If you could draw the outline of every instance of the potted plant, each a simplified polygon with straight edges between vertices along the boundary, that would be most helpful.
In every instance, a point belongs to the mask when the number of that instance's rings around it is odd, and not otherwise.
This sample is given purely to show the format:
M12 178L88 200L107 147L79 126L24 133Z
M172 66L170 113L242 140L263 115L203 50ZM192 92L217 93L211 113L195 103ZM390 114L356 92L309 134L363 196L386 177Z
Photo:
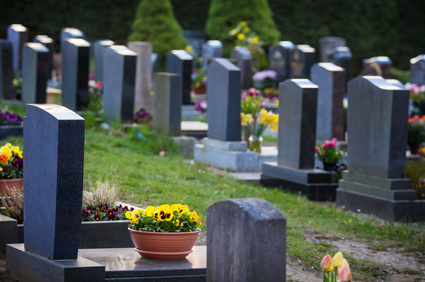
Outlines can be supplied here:
M149 206L145 209L135 209L126 213L126 217L130 220L129 229L131 237L136 247L136 251L144 258L151 259L165 259L170 260L179 259L183 259L192 252L192 248L196 241L201 223L196 211L190 211L187 205L176 204L170 205L165 204L160 206Z
M191 78L192 80L193 92L196 94L206 94L207 81L207 77L205 71L201 69L200 69L196 72L192 72Z
M22 125L23 121L22 117L20 115L11 113L7 111L4 111L0 109L0 139L2 139L6 138L10 136L23 136L23 129Z
M342 159L343 155L343 151L339 150L336 146L337 140L336 138L332 138L329 142L329 140L325 140L323 145L318 144L315 148L315 151L320 161L322 161L325 170L330 171L332 171L334 166Z
M23 156L22 152L18 146L14 146L10 143L6 143L5 145L0 148L0 194L8 192L6 188L8 187L10 188L15 187L23 190Z
M272 70L265 70L255 73L253 76L254 86L256 89L260 89L263 91L264 97L268 98L269 99L278 98L278 83L276 79L277 77L277 72Z
M417 154L418 149L420 145L424 142L425 142L425 116L421 116L415 115L408 119L408 140L407 140L410 150L411 154Z

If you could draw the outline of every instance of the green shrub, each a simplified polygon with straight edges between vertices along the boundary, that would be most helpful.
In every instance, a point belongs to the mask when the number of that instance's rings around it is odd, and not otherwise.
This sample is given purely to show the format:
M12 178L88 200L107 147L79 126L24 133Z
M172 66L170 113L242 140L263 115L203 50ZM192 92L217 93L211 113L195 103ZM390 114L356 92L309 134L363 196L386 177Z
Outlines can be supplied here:
M152 43L153 51L157 53L161 56L165 56L168 51L176 49L184 49L187 44L185 39L182 33L182 29L177 21L176 21L171 4L169 0L142 0L137 9L133 25L133 30L128 39L130 41L146 41Z
M391 75L393 79L397 79L398 80L402 83L405 84L410 81L410 71L405 71L398 69L394 67L392 67L391 70Z

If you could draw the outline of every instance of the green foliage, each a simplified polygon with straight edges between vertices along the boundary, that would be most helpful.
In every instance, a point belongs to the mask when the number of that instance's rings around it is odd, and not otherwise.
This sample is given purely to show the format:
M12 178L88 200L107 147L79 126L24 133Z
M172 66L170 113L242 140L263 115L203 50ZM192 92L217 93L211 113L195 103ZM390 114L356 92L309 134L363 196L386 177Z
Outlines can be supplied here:
M152 43L153 51L157 53L161 56L165 56L168 51L176 49L183 49L187 44L185 39L182 34L182 29L176 20L173 11L170 0L142 0L137 9L133 25L133 30L128 39L130 41L147 41Z
M280 33L275 24L272 17L272 13L268 4L267 0L237 0L233 1L221 0L212 0L206 26L206 31L210 38L216 40L220 40L223 44L223 56L229 56L235 44L235 39L228 32L235 28L241 21L245 21L250 28L257 34L267 47L274 44L280 40Z
M173 4L175 16L183 29L188 30L204 30L205 28L206 21L211 0L171 0L172 6Z
M392 67L391 70L391 77L398 80L402 83L405 84L409 82L410 80L410 70L406 71L399 69L395 67Z
M417 161L415 160L411 160L406 162L405 175L405 177L411 179L412 183L412 188L417 191L417 195L418 199L425 199L425 187L424 183L425 177L425 159L421 159Z

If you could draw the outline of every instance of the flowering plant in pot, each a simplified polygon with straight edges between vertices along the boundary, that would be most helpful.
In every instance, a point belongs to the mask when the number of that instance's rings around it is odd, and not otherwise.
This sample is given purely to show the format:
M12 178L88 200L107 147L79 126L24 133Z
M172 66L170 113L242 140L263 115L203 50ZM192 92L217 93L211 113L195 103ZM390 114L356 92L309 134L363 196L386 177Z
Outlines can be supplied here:
M342 150L337 149L336 145L337 141L337 139L336 138L332 138L329 142L329 140L325 140L323 145L318 144L315 148L315 151L319 160L321 160L324 166L324 169L327 170L331 171L333 166L335 166L342 158L344 154Z
M323 282L336 282L338 277L340 282L349 282L352 278L352 274L347 260L343 258L343 254L340 252L338 252L332 257L328 254L324 256L321 262L320 266L323 270L324 274L323 278Z
M9 125L21 125L23 121L22 117L20 115L11 113L7 111L2 111L0 108L0 126Z
M149 206L145 209L136 209L126 212L126 216L130 221L129 228L130 234L138 252L142 257L150 259L182 259L192 252L192 248L197 239L201 223L196 211L190 211L187 205L176 204L170 205L165 204L160 206Z
M415 115L408 119L408 140L407 140L410 150L412 154L416 154L419 147L424 141L425 143L425 116L421 116Z
M14 146L10 143L6 143L5 145L0 148L0 193L7 192L6 186L10 188L15 187L22 189L23 187L23 156L22 152L18 146Z
M192 84L194 93L197 94L204 94L206 93L207 81L207 77L205 71L202 69L200 69L196 72L192 72L191 77Z

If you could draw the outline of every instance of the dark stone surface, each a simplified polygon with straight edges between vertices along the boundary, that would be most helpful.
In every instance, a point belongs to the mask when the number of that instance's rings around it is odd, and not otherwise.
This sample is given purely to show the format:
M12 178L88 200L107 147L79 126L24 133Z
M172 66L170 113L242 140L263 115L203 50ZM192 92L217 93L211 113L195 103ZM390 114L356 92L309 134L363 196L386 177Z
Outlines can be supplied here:
M269 68L276 71L278 75L276 80L279 82L283 81L289 78L290 74L290 69L289 56L291 52L295 49L295 45L290 41L280 41L278 44L274 45L269 48Z
M72 110L76 110L80 111L86 108L89 102L88 87L89 64L90 56L90 44L85 40L78 38L71 38L73 39L68 39L63 42L62 51L62 104Z
M334 137L338 140L345 140L344 116L343 101L346 86L345 85L345 70L342 68L331 63L319 63L314 65L311 70L311 81L318 86L317 116L316 127L316 138L322 140L329 140Z
M248 89L251 87L252 81L252 69L251 71L252 57L250 52L246 47L242 47L236 46L233 50L231 55L231 59L232 58L236 60L236 64L240 70L241 72L241 88L244 89Z
M89 222L82 222L81 227L81 234L79 246L80 250L79 252L81 253L81 249L106 248L124 248L133 247L134 245L128 230L129 220L120 220L118 221L111 221Z
M18 238L17 224L17 220L8 217L2 214L0 214L0 247L0 256L1 258L5 257L6 251L6 244L20 243L22 242L18 239L24 239L22 238Z
M172 73L179 74L182 78L182 105L188 105L192 104L190 95L192 82L191 83L192 64L193 58L190 54L183 50L174 50L167 53L166 62L166 67L167 73Z
M208 75L208 93L207 98L208 110L207 114L208 120L208 137L225 141L241 141L241 122L240 118L241 106L240 100L241 90L241 82L240 69L234 65L229 60L222 58L217 58L213 60L209 66Z
M34 38L34 42L43 44L49 50L48 63L48 79L52 79L53 61L53 56L55 49L54 43L53 39L46 35L38 35Z
M223 46L221 42L217 40L209 40L202 45L202 58L203 56L202 68L206 71L208 71L208 67L211 61L215 58L221 58L222 56L222 50Z
M286 218L270 203L262 199L247 198L243 199L221 200L207 208L207 224L209 228L207 240L207 281L286 281Z
M7 34L7 40L11 42L13 46L13 66L15 70L19 70L19 76L22 69L22 56L24 44L28 41L28 32L27 28L20 24L13 24L9 26L8 25Z
M110 46L114 45L114 41L112 41L108 39L103 39L101 40L97 40L94 44L94 64L95 80L98 81L104 82L103 76L104 68L103 66L104 56L105 49Z
M117 45L106 48L104 55L104 72L103 105L106 118L110 121L132 122L134 118L135 88L136 65L137 61L137 54L126 47L121 45Z
M284 179L295 183L306 184L310 184L331 183L332 179L332 176L330 172L319 169L298 169L283 165L279 165L275 162L267 162L263 164L262 169L262 173L267 176L280 179Z
M385 56L377 56L379 57L375 57L368 59L363 60L363 70L362 74L365 75L377 76L381 76L386 79L390 79L391 77L391 66L392 62L391 59Z
M0 140L3 139L5 139L9 137L14 136L22 137L23 135L23 126L21 125L10 125L8 126L0 126Z
M60 282L85 281L105 281L105 266L99 264L82 257L75 259L51 260L44 257L25 250L23 244L13 244L11 245L7 245L7 268L15 277L21 281L32 281L36 282L41 281L62 281Z
M181 135L181 122L182 90L181 83L182 85L182 79L180 75L171 73L155 73L154 75L155 111L154 109L153 127L160 132L177 136Z
M318 86L306 79L290 79L279 84L279 100L284 101L279 107L279 121L278 144L278 154L277 161L279 165L284 165L299 169L309 169L314 168L314 154L316 138L316 122Z
M50 259L77 259L81 228L81 221L83 178L84 152L84 119L68 109L59 105L47 104L40 105L27 105L27 115L24 121L24 143L25 153L24 188L25 249Z
M338 37L323 37L319 39L320 51L320 62L330 62L329 54L336 48L338 47L345 46L346 42L344 38Z
M315 62L315 49L308 45L296 45L296 48L290 52L289 58L290 66L290 78L305 78L310 79L310 70L312 66Z
M403 178L403 173L405 166L407 139L407 127L409 91L401 89L388 83L381 77L368 76L355 78L348 83L348 104L350 105L348 111L348 134L349 138L348 155L348 169L353 172L366 174L384 178Z
M49 49L40 43L26 43L24 47L23 56L22 79L22 101L24 104L37 103L46 103L46 93L49 70Z
M352 55L351 51L349 47L344 46L342 47L337 47L330 52L329 57L329 61L345 69L346 79L345 78L346 84L351 78L351 71L352 59ZM346 92L346 88L345 86L345 90Z
M66 41L67 39L76 38L83 38L84 36L83 32L81 30L74 28L64 28L61 30L61 34L60 38L61 42L61 47L62 53L63 55L64 41Z
M13 61L13 46L11 42L7 40L0 39L0 96L2 99L11 100L15 98L15 91L13 85L14 74Z
M416 57L411 59L410 62L410 72L411 70L410 81L411 83L421 85L425 85L425 55L419 55Z

